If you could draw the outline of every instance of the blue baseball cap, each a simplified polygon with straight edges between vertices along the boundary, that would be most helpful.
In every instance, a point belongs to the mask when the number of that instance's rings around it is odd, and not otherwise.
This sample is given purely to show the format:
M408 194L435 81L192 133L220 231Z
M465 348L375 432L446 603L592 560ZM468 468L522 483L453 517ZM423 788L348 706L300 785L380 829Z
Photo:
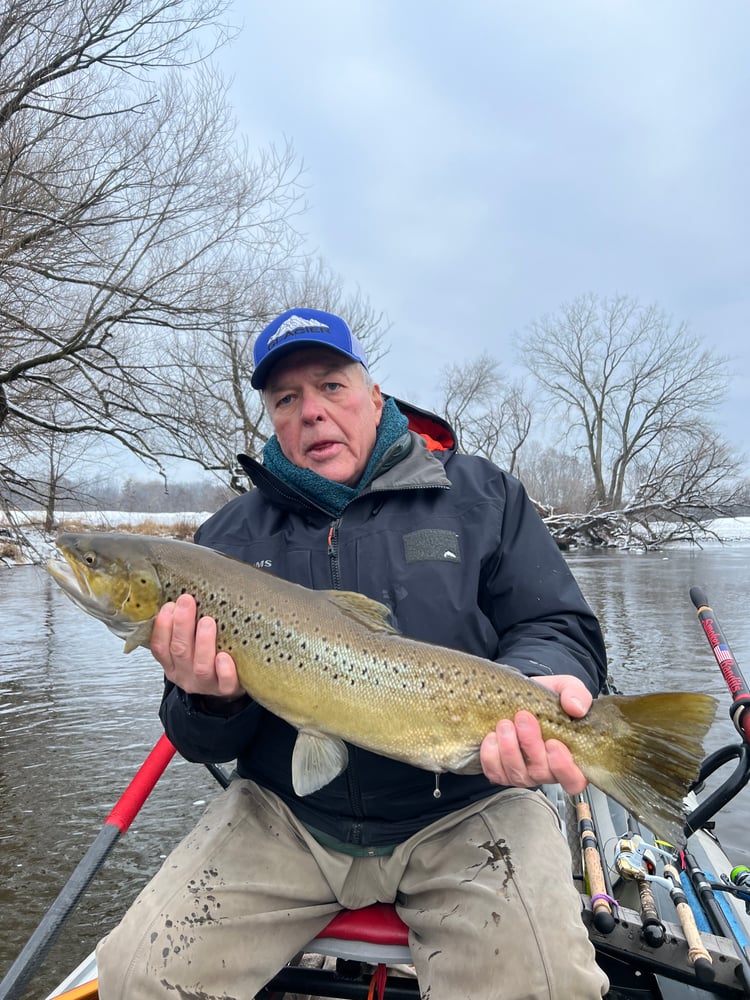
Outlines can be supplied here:
M307 346L322 346L338 352L368 368L366 355L363 347L344 320L334 314L315 309L297 308L288 310L273 320L258 336L254 345L254 369L251 379L252 388L261 390L265 388L270 368L294 349Z

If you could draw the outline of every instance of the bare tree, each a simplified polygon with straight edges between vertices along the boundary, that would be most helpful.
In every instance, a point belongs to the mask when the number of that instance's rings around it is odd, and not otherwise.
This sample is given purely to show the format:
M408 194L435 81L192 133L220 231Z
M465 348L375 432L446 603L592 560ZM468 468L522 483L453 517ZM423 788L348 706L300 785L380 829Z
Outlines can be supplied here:
M40 497L45 514L44 527L49 534L55 529L55 513L61 502L83 500L82 492L71 478L71 474L77 469L80 477L81 466L86 464L86 454L94 438L94 434L82 434L72 437L50 430L41 432L35 436L40 458L44 464L39 463L39 473L36 480Z
M476 359L446 367L441 374L442 412L456 433L458 448L469 454L476 454L505 466L509 472L514 472L520 450L530 431L532 408L520 384L507 385L498 362L485 352Z
M499 421L504 430L504 435L507 457L507 470L514 474L519 475L518 464L520 455L527 443L532 426L533 410L533 403L522 382L516 381L509 386L507 392L500 405Z
M737 508L735 512L736 516L750 516L750 479L744 478L739 484L737 494Z
M676 324L654 305L644 306L625 296L607 300L588 294L563 307L558 315L534 322L521 344L525 362L565 421L569 445L580 448L587 461L594 487L593 500L600 511L618 511L634 503L690 516L697 506L718 508L731 500L740 465L728 446L711 430L707 419L716 402L715 387L729 379L727 359L709 352L683 322Z
M544 517L555 514L587 511L591 509L593 486L587 465L574 455L567 454L559 449L530 442L523 450L516 472Z
M14 457L20 441L30 444L38 431L72 436L93 433L110 436L146 459L154 457L153 428L170 427L175 415L164 401L172 375L165 363L167 343L177 336L198 342L225 324L227 315L241 319L254 315L256 293L286 271L301 242L293 223L301 207L300 168L291 148L266 150L252 159L237 141L222 82L204 62L198 43L211 47L222 40L224 0L10 0L0 15L0 490L20 481Z

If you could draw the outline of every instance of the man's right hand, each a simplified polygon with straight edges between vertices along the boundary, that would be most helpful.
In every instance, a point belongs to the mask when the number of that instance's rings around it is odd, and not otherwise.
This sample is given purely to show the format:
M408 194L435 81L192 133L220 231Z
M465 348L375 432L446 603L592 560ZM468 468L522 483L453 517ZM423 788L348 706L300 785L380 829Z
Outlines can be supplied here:
M202 617L196 623L197 611L194 597L185 593L174 602L169 602L162 607L155 618L150 646L151 652L162 667L166 678L189 694L232 700L240 698L245 692L239 681L234 661L228 653L216 650L216 621L210 617Z

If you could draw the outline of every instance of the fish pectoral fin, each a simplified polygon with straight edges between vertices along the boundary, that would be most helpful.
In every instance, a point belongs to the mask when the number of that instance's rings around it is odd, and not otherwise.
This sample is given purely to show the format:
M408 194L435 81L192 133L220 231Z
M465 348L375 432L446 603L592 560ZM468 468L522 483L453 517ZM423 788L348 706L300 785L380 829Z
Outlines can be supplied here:
M292 755L292 782L295 792L302 797L322 788L339 775L346 768L348 761L348 751L344 742L340 739L312 730L299 730Z
M129 653L139 646L149 647L153 628L154 619L152 618L140 623L137 627L130 632L125 637L124 653Z
M448 769L451 773L460 774L477 774L482 773L482 767L480 759L479 748L477 747L467 752L464 756L458 758L452 761Z
M330 591L322 592L329 601L335 605L343 614L369 629L373 631L399 634L397 629L390 622L391 610L385 605L356 592Z

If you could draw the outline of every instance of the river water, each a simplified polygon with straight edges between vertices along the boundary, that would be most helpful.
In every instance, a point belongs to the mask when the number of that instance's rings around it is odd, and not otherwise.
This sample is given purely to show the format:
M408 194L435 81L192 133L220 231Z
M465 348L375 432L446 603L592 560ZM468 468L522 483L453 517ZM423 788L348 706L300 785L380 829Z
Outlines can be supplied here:
M19 567L0 571L0 979L11 964L95 837L113 806L162 732L156 715L161 691L161 673L145 649L123 657L122 644L99 623L77 610L41 568ZM707 691L722 699L719 717L709 737L708 750L739 739L727 715L730 699L688 595L690 586L702 585L738 661L750 678L750 541L638 555L616 552L573 553L568 558L586 596L603 624L614 680L625 694L660 689ZM206 800L219 790L215 780L204 768L175 759L75 910L27 990L28 998L42 998L90 951L161 862L170 847L197 822ZM750 788L731 802L716 824L718 832L733 863L750 863Z

